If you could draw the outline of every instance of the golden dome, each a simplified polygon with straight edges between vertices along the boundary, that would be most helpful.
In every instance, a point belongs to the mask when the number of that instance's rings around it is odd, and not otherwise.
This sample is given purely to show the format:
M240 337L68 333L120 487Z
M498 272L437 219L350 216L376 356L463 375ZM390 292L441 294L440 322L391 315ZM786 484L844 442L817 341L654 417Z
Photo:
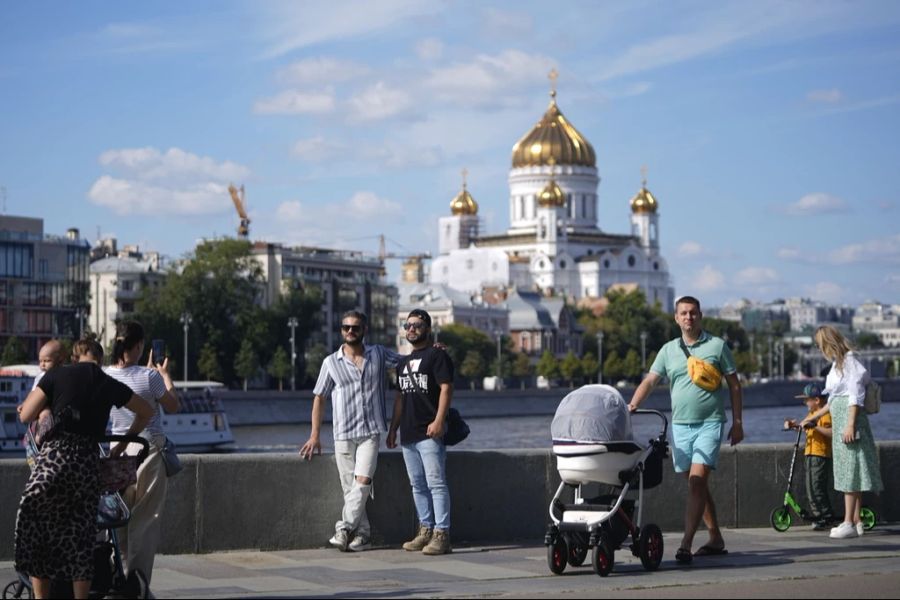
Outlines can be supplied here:
M538 205L541 207L560 207L565 206L566 202L565 194L554 179L551 179L538 196Z
M646 187L646 182L645 182L641 189L630 201L631 209L633 213L656 213L658 208L658 203L656 199Z
M467 190L467 185L466 178L468 173L468 169L463 169L462 174L463 180L462 185L462 189L458 195L452 200L450 206L451 212L454 216L467 215L476 215L478 210L478 204Z
M593 147L567 120L558 108L555 99L555 91L552 91L550 104L540 121L523 137L514 145L512 153L512 168L549 165L548 160L552 158L556 164L595 167L596 159Z

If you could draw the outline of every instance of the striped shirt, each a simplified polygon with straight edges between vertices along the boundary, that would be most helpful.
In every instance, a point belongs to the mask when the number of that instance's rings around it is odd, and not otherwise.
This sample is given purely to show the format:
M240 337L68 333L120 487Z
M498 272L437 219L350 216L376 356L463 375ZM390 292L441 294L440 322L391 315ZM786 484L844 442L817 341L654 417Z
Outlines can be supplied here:
M124 368L108 367L104 370L109 376L127 385L137 395L144 399L154 410L154 414L147 425L145 431L149 435L163 434L161 415L162 410L159 404L159 399L165 395L167 390L162 376L156 369L134 365ZM134 420L135 414L130 410L124 407L114 408L110 412L112 435L121 435L127 432Z
M349 440L387 433L388 429L385 399L385 369L396 367L403 356L380 345L365 345L363 365L361 371L352 359L345 356L342 345L337 351L324 359L313 394L323 398L332 397L333 412L332 427L334 440Z

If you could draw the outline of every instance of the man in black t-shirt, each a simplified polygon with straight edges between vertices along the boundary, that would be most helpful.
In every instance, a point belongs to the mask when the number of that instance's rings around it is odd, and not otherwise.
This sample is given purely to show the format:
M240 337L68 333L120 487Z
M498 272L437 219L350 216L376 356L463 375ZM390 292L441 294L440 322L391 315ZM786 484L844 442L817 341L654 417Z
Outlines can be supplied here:
M407 340L413 345L413 352L402 359L397 368L398 391L387 441L388 448L396 447L396 435L399 428L402 452L411 484L419 525L416 537L402 546L406 551L421 551L427 555L439 555L451 552L449 535L450 521L450 497L446 479L446 449L443 439L446 429L446 419L452 398L454 369L449 355L442 349L434 347L431 342L431 317L425 310L416 309L410 312L404 325Z

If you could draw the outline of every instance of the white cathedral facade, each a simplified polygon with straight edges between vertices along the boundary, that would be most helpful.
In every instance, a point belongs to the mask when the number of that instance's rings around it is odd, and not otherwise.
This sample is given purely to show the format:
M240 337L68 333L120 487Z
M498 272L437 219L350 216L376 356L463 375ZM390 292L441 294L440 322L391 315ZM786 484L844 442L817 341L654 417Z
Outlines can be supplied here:
M509 204L510 226L505 234L484 235L479 231L478 206L464 183L461 192L451 201L451 215L439 219L439 255L431 264L430 280L477 296L486 288L519 288L574 300L601 297L613 286L630 286L642 289L649 303L659 302L667 311L675 299L667 264L660 252L658 202L646 187L646 180L631 202L631 234L608 233L598 225L600 202L598 196L599 178L594 148L567 120L558 108L554 90L548 109L540 120L513 148L509 183L510 193Z

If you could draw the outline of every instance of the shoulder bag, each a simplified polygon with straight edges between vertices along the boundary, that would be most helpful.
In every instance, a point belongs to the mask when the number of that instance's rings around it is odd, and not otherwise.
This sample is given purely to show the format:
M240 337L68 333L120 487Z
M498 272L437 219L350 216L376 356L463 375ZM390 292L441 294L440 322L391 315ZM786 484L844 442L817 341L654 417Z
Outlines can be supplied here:
M721 372L712 364L691 355L685 344L683 339L679 339L679 344L687 359L688 374L692 382L699 387L704 390L711 393L716 391L721 387L722 376Z
M443 437L444 444L448 446L453 446L461 442L467 438L470 433L470 428L456 408L451 407L448 411L447 420L447 429ZM409 364L407 361L406 366L406 372L410 379L414 388L416 395L423 399L437 414L437 409L423 390L419 387L418 382L409 368Z

